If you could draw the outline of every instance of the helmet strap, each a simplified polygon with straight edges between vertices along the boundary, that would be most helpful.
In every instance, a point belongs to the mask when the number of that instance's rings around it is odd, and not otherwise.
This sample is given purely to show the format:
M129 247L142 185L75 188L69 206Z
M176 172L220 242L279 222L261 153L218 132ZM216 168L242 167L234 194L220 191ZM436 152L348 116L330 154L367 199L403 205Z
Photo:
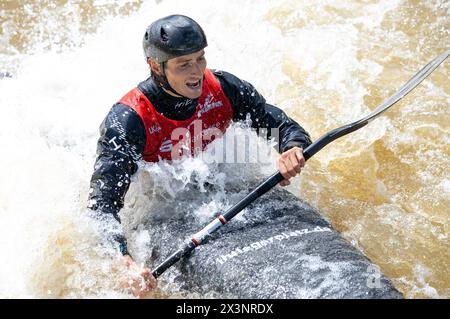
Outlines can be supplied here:
M165 73L165 62L162 62L158 65L160 65L161 75L156 73L152 71L151 75L159 87L163 88L179 96L184 97L183 95L179 93L174 89L173 89L169 83Z

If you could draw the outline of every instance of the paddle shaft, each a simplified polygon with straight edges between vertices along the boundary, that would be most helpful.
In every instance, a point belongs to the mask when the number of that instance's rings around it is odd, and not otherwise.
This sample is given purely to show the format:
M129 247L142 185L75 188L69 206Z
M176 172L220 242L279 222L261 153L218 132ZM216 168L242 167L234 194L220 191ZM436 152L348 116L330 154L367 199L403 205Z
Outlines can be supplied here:
M240 201L218 217L184 243L184 245L153 270L152 274L156 279L165 271L185 256L191 252L198 246L204 243L207 238L225 224L256 199L263 195L284 179L279 171L269 177L250 193ZM447 51L434 59L424 67L412 78L393 95L382 104L377 107L371 114L357 121L332 130L321 137L309 146L303 151L303 155L306 161L327 145L338 138L362 128L389 108L396 103L411 91L439 66L450 54L450 50Z

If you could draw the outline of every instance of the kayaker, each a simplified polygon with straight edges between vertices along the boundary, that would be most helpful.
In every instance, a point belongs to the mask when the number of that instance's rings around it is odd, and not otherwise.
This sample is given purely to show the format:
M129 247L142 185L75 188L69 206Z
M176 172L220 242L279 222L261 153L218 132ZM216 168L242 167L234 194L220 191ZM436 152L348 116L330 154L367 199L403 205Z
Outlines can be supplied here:
M125 195L130 185L130 178L137 170L138 161L156 162L162 160L176 160L187 154L194 155L203 150L212 139L225 132L231 121L242 121L250 119L251 127L255 129L267 129L267 138L271 138L271 128L279 128L278 150L281 154L276 165L285 179L280 183L283 187L289 184L289 179L297 175L305 163L302 152L311 142L309 134L298 124L277 107L267 103L251 84L227 72L207 69L204 49L207 45L207 39L200 25L190 18L182 15L171 15L155 21L146 30L143 40L144 55L151 73L150 77L126 94L118 103L114 104L101 125L94 171L92 176L88 207L100 218L113 217L114 222L120 223L119 211L123 207ZM114 235L125 265L137 275L126 279L124 285L136 296L142 296L156 287L156 281L148 268L138 266L128 251L125 237L121 233ZM188 140L180 139L180 132L188 132L192 138ZM186 154L186 145L189 149Z

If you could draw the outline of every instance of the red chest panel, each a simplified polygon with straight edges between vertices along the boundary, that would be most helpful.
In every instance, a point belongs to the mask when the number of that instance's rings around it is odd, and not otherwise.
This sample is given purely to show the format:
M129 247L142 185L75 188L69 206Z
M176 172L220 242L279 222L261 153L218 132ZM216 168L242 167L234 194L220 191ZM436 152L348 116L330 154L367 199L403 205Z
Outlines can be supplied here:
M186 120L179 121L170 119L157 112L151 103L147 98L138 88L134 88L121 99L120 103L127 105L134 109L139 115L143 121L146 131L146 145L143 154L144 160L151 162L156 162L162 159L172 160L180 158L185 155L190 155L194 156L204 149L211 141L223 134L230 123L233 115L233 110L218 81L210 70L206 69L202 89L202 93L198 100L196 110L192 117Z

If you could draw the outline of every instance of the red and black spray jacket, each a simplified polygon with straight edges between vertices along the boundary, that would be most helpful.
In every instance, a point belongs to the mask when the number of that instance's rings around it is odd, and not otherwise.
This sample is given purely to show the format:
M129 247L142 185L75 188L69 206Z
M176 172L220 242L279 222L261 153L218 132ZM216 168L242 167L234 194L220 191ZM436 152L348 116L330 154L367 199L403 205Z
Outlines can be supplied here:
M120 223L118 214L124 203L124 197L129 187L131 176L138 170L137 161L144 160L154 162L164 159L170 160L173 156L182 155L182 147L176 148L181 137L171 133L177 128L190 133L189 148L192 156L202 149L214 138L198 138L198 132L207 132L209 128L215 128L214 132L224 132L231 121L237 122L250 119L251 127L257 130L266 128L267 138L271 138L271 128L278 128L278 151L283 152L295 146L305 148L311 144L310 136L300 125L290 118L280 109L267 103L251 84L227 72L206 70L202 94L198 99L191 99L171 96L158 87L151 77L141 83L113 106L100 126L100 137L97 144L97 156L91 181L91 189L89 195L89 207L103 217L111 216ZM113 237L121 243L121 251L126 254L126 240L120 233ZM198 129L200 124L202 129Z
M233 118L233 109L228 99L225 95L220 84L211 71L207 69L205 72L201 96L197 99L194 113L186 119L172 119L163 115L156 110L150 101L140 89L136 88L132 90L121 99L119 103L131 107L140 117L144 125L146 133L146 142L144 150L142 153L144 160L150 162L157 162L164 159L169 160L181 159L185 155L190 155L194 156L206 148L206 146L216 138L223 134Z

